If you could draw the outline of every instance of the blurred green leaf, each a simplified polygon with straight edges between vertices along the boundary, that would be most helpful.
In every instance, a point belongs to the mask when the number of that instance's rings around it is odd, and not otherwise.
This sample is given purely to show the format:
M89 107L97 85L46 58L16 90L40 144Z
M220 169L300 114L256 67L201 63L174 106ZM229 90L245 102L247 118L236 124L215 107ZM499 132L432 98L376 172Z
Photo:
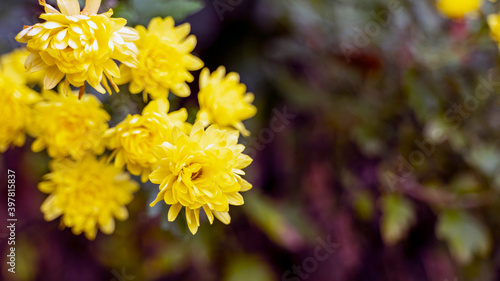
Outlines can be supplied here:
M406 76L404 82L404 87L407 94L407 102L415 112L417 116L420 121L424 121L428 119L435 111L437 107L438 103L435 93L431 87L431 84L421 81L419 77L419 73L416 71L410 71Z
M163 17L172 16L176 21L180 21L192 14L200 10L203 6L203 1L199 0L165 0L161 1L153 0L130 0L129 5L120 5L117 9L117 15L124 17L134 23L138 24L147 25L151 19L158 16Z
M450 188L456 192L463 193L467 193L476 191L480 190L481 186L481 183L477 177L474 173L469 172L467 173L461 173L454 177L451 182L450 184Z
M395 244L406 236L408 231L415 221L415 213L414 208L411 202L401 196L390 194L391 195L386 195L381 198L382 211L381 226L382 237L385 243L389 245L393 245Z
M500 151L495 146L491 145L487 145L481 144L483 145L474 146L470 149L469 153L466 158L469 163L481 171L487 176L491 177L495 176L498 171L500 167Z
M243 210L253 222L275 242L280 245L287 247L295 247L301 244L302 240L302 235L297 232L297 229L292 226L282 214L274 202L255 192L245 194L245 205L243 205Z
M273 273L266 263L257 257L253 256L239 256L230 260L230 262L227 266L226 272L224 280L227 281L252 281L256 280L263 281L267 281L276 280Z
M20 281L25 281L34 280L37 274L38 252L35 246L25 236L19 236L16 245L11 246L15 248L15 272L14 274L6 270L11 267L6 263L3 269L5 280ZM8 246L6 255L10 254L10 246ZM8 261L8 258L5 259Z
M374 212L374 201L373 197L369 192L365 191L363 191L355 193L354 204L354 209L356 213L357 216L361 219L366 221L370 220L373 216Z
M190 257L190 252L191 248L190 245L183 242L178 242L176 243L172 243L162 251L157 254L156 256L152 257L147 261L148 265L152 270L147 273L151 279L155 279L159 278L163 275L180 270L188 266ZM201 248L200 249L199 255L204 255L204 254Z
M383 144L380 140L377 135L377 128L369 126L360 126L353 129L353 135L354 139L358 144L362 150L366 155L373 156L379 155L383 150Z
M461 263L468 263L472 261L474 254L478 254L482 256L486 255L489 251L491 247L491 238L487 229L482 222L466 212L462 210L446 210L440 214L437 227L437 234L438 238L445 240L449 246L454 257Z

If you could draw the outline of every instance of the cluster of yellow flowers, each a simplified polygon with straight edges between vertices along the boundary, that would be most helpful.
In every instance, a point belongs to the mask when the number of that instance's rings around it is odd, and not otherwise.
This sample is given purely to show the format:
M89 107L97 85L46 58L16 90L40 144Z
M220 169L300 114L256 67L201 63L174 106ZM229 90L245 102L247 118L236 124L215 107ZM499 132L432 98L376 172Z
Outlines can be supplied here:
M107 234L115 230L115 219L124 220L128 217L127 206L140 186L129 175L139 176L142 182L150 181L160 187L152 206L163 200L169 207L168 220L173 221L184 206L188 227L194 235L200 225L200 208L204 210L210 223L216 218L227 225L230 221L229 205L242 205L245 201L240 193L251 189L252 185L242 178L245 169L253 160L242 152L246 148L238 142L240 133L246 136L250 133L241 122L256 115L253 94L247 92L237 73L227 73L222 66L211 74L207 67L200 72L198 97L200 108L193 125L187 122L189 112L184 108L170 113L169 91L182 98L192 94L188 83L195 81L191 71L200 70L205 64L192 53L196 45L196 37L190 34L190 24L176 26L172 17L152 19L148 27L127 28L125 18L112 18L113 10L99 14L101 0L88 0L82 11L77 0L57 0L59 10L43 1L39 0L45 11L40 17L45 22L25 27L15 38L20 42L27 43L27 47L0 57L0 104L4 113L0 118L0 151L4 152L10 147L23 145L27 134L34 138L30 149L36 153L45 149L51 158L50 171L39 184L39 190L49 195L40 208L48 222L61 216L61 225L71 228L75 235L83 233L89 239L95 239L98 229ZM128 84L131 94L143 93L145 101L152 99L140 114L130 115L113 127L109 127L110 116L96 97L85 93L85 82L101 93L111 93L110 85L118 92L117 85ZM80 91L72 91L71 86L77 87Z
M480 9L483 4L483 0L437 0L436 5L438 9L442 14L451 19L460 20L468 16L473 16L479 13ZM490 29L490 35L493 40L497 43L500 49L500 12L487 15L486 19L488 25ZM490 0L490 2L496 2L496 0Z

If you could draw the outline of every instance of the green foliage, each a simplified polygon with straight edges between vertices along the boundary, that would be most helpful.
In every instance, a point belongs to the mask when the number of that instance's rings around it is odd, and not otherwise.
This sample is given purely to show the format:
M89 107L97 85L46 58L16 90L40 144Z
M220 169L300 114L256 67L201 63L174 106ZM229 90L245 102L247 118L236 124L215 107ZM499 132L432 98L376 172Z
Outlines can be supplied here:
M450 188L455 192L460 193L471 193L479 191L481 188L481 183L477 176L475 174L471 173L462 173L453 178L450 184Z
M382 215L381 222L381 233L385 243L392 246L405 237L411 227L415 222L415 213L413 205L409 200L397 195L390 194L382 197L381 200Z
M484 3L480 17L460 21L446 19L436 11L435 1L401 2L401 9L395 14L386 17L387 23L377 29L375 15L382 15L391 1L366 1L340 5L334 9L327 9L329 1L311 1L301 4L301 17L290 16L295 6L281 1L272 1L275 10L290 17L282 21L293 29L293 36L282 38L274 46L272 58L283 64L270 63L265 67L272 70L267 76L278 89L278 94L306 116L312 112L316 123L303 131L318 130L321 137L329 136L326 132L334 132L334 160L319 157L334 166L333 175L341 174L346 167L353 167L350 171L361 184L341 179L341 189L347 193L352 208L361 220L370 222L370 195L381 204L382 216L379 224L383 240L388 245L394 245L407 238L410 231L421 238L415 224L429 226L436 214L415 211L416 206L425 210L439 210L452 207L462 210L457 220L450 219L447 213L439 214L436 234L447 241L455 259L464 263L474 264L474 254L488 254L484 249L491 247L487 233L497 228L489 212L496 214L500 208L498 193L500 182L500 151L498 143L500 136L498 84L498 48L490 36L486 18L487 14L499 12L500 4ZM380 172L374 189L367 193L366 172L372 169ZM285 63L301 66L302 73L281 66ZM397 183L388 187L385 175L391 175ZM299 27L304 22L316 32L305 32ZM345 42L354 48L347 50L340 48ZM478 219L468 214L473 207ZM479 278L481 274L470 274L470 278ZM408 239L403 246L414 245ZM469 237L467 242L455 242Z
M491 238L485 225L479 220L465 211L459 210L446 210L440 214L437 227L437 236L441 239L445 240L449 246L452 253L456 259L462 263L469 263L473 258L475 254L482 256L484 256L491 250Z
M227 267L225 276L224 281L252 281L256 280L263 281L267 281L276 280L273 273L270 269L266 263L257 257L253 256L239 256L232 258Z
M245 203L242 207L249 218L265 233L278 244L289 247L290 239L295 240L296 237L300 237L297 232L297 229L293 227L283 214L281 213L279 208L268 199L254 191L254 192L245 194Z
M125 18L135 24L147 25L151 18L160 16L161 17L172 16L177 21L181 21L186 17L200 10L203 6L203 0L164 0L160 1L154 0L129 0L128 4L120 3L117 9L117 15Z
M365 191L366 192L360 192L355 194L354 203L354 208L358 217L363 220L368 221L373 217L374 211L374 200L371 194L370 193Z
M495 176L500 168L500 150L496 146L492 145L485 145L483 146L478 146L471 149L469 154L466 159L471 165L475 167L479 170L485 175L489 177Z
M16 262L15 273L10 273L4 266L2 274L6 277L4 280L21 281L25 281L34 280L38 270L36 265L39 259L37 250L35 245L31 241L31 240L24 236L22 236L17 238L17 242L15 246L16 251L15 253L16 257ZM5 248L7 250L11 247L10 246ZM8 255L10 252L6 251Z

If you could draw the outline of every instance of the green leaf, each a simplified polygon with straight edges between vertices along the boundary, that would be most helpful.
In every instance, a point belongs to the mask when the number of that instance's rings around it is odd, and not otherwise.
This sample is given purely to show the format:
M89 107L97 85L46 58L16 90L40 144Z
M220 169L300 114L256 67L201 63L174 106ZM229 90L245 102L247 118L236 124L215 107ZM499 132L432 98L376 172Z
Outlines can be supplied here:
M243 210L249 218L252 221L276 243L285 247L291 247L296 246L297 243L301 243L303 239L302 235L297 228L292 225L283 214L282 208L264 196L259 194L256 192L251 192L245 195L245 203L242 207Z
M408 231L415 221L415 212L412 203L404 198L397 195L391 195L385 195L381 200L382 210L383 214L381 220L381 232L384 242L388 245L393 245L406 236Z
M463 172L453 177L449 185L451 190L452 190L457 193L469 193L476 192L480 190L482 186L480 181L476 175L474 173L470 172Z
M365 221L369 221L373 216L374 212L374 202L373 197L369 192L365 191L360 191L362 192L355 192L354 194L353 203L353 207L357 216L361 219Z
M440 214L437 229L437 237L447 242L450 248L452 254L460 263L468 263L472 261L474 254L477 254L483 256L487 254L491 247L491 238L487 229L482 222L466 212L461 210L446 210Z
M419 121L425 122L428 118L434 114L438 105L438 101L432 88L432 84L426 83L420 80L419 79L419 74L415 71L410 71L406 76L404 80L404 85L405 91L407 95L407 101L410 106L414 111Z
M493 177L497 174L497 172L500 167L500 151L494 145L488 144L483 144L481 145L475 146L470 149L469 155L467 155L466 160L472 165L478 169L486 175L486 176Z
M267 281L276 280L272 270L268 267L266 263L257 257L251 256L236 256L238 257L232 258L227 268L224 280L227 281L255 281L253 280Z
M37 275L37 265L39 258L39 254L36 246L31 242L29 238L23 235L18 238L19 239L15 246L15 250L14 254L16 255L15 270L15 274L13 274L4 269L7 274L15 277L8 278L9 280L18 281L24 280L22 281L34 280ZM10 251L10 245L6 251L8 255L12 254ZM10 268L11 265L5 264L6 268Z
M151 19L158 16L163 17L172 16L177 21L182 20L188 16L200 10L203 6L203 1L199 0L165 0L161 1L153 0L130 0L130 7L122 7L119 9L120 15L122 14L132 21L146 26Z

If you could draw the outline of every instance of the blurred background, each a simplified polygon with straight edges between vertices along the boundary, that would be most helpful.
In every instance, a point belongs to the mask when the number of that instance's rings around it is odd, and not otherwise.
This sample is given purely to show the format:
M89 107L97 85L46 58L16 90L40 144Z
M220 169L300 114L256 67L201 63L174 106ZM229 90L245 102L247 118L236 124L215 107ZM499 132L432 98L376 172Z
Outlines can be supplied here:
M227 227L219 222L209 225L206 219L195 236L191 235L181 217L174 223L167 222L165 209L148 207L157 189L151 182L144 184L129 207L130 219L118 223L113 235L98 234L95 242L59 228L59 219L45 222L39 209L46 196L37 189L37 184L48 171L46 152L34 153L29 150L32 138L21 148L12 149L2 154L0 220L6 222L6 170L16 170L17 180L16 275L7 271L7 229L0 228L1 280L165 280L223 280L227 281L266 280L431 281L500 280L500 249L496 239L500 234L500 158L499 49L489 35L485 15L500 11L500 5L487 2L473 19L450 20L438 13L432 0L413 1L385 0L206 0L103 0L101 11L113 8L117 16L125 17L131 26L146 25L153 16L173 16L177 23L189 22L199 42L195 52L213 72L220 64L240 74L242 80L256 96L257 116L245 122L253 136L240 139L254 159L245 176L255 187L244 195L246 205L231 208L232 223ZM23 26L37 22L42 9L37 0L0 0L0 53L6 53L21 46L13 39ZM129 114L140 113L144 105L141 95L129 95L124 86L121 92L110 97L97 94L112 115L112 126ZM173 110L183 106L188 108L192 122L197 110L197 79L192 85L192 96L183 100L170 95Z

